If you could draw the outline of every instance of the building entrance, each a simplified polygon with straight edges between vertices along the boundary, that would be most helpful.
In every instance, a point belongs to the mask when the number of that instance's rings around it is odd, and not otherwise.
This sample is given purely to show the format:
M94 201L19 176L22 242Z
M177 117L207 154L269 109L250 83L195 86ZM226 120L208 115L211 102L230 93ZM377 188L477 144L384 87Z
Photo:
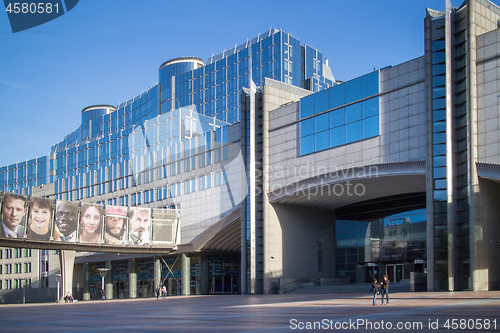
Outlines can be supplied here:
M388 275L390 283L391 282L399 282L403 279L404 275L404 268L403 264L389 264L387 265L386 266L386 274Z
M378 270L378 265L374 263L366 263L364 266L364 277L365 283L371 283L375 277L376 278L377 278Z

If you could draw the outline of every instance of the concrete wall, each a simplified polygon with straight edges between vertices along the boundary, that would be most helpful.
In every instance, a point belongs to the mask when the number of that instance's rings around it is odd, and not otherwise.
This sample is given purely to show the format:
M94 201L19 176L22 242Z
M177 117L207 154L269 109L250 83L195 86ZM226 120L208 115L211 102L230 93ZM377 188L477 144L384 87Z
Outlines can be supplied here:
M478 155L478 162L500 164L500 106L498 102L498 97L500 94L500 29L498 29L477 37L477 86L478 106L477 133Z
M477 250L476 263L473 282L475 291L486 290L500 290L500 266L498 263L498 255L500 252L500 224L498 223L500 219L500 206L497 201L500 195L500 183L479 178L478 213L478 223L474 234L475 238L471 241L475 243Z
M274 204L273 207L277 216L282 234L281 245L281 251L276 254L275 259L282 261L282 272L280 276L285 279L310 279L333 278L335 271L335 212L315 208L287 205ZM320 248L322 252L323 262L318 263L318 251ZM273 251L265 254L268 255L273 255ZM272 275L274 271L270 271L266 273ZM322 264L322 272L318 270Z
M278 291L278 277L282 286L284 280L283 269L283 255L284 251L283 244L284 237L283 232L283 227L275 209L269 202L267 194L270 190L270 184L269 180L273 175L272 168L270 168L271 152L273 148L270 142L269 130L270 120L274 110L282 105L290 102L297 101L302 97L309 95L312 92L275 81L266 79L266 83L264 87L263 102L263 145L264 154L263 159L264 167L262 171L265 180L263 184L263 243L263 264L264 268L263 285L263 289L264 293L273 293ZM280 117L273 119L279 124L286 124L291 121L289 114L281 114ZM295 137L295 132L289 135ZM290 158L294 157L293 153Z
M380 156L380 162L412 161L425 160L426 156L426 125L425 102L425 60L423 56L409 61L380 72Z

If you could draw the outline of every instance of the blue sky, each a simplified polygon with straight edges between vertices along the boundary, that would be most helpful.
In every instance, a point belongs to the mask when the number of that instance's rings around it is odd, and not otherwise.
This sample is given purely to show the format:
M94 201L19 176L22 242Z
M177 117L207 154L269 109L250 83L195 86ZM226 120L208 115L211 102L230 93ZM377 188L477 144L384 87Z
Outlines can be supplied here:
M348 80L379 68L398 64L423 55L423 22L427 7L438 10L444 10L444 1L418 0L323 0L304 1L288 0L255 0L250 2L213 0L208 1L130 0L81 0L75 8L61 17L37 27L13 35L5 10L0 16L0 166L27 160L49 154L51 146L80 126L82 109L90 105L101 104L117 105L140 94L158 82L158 68L164 61L183 56L195 56L206 60L212 55L240 44L272 28L281 29L324 53L337 80ZM453 6L459 6L463 1L452 0Z

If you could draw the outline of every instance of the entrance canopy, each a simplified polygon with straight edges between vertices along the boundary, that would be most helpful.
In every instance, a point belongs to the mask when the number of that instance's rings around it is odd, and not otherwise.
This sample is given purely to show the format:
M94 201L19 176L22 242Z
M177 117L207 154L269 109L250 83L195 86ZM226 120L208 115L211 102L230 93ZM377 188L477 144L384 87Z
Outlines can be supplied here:
M413 162L400 162L361 166L338 170L302 180L284 187L274 189L268 194L270 203L290 204L307 206L328 209L334 209L372 199L389 196L426 191L426 178L425 161L417 161Z

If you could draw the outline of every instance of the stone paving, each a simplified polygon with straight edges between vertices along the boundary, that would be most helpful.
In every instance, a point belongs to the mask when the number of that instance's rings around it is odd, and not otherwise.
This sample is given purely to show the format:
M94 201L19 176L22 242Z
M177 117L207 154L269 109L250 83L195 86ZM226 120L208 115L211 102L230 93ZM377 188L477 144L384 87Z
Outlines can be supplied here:
M156 298L63 303L12 305L0 305L0 332L199 332L284 332L305 331L414 332L458 331L463 332L500 332L500 292L484 292L391 293L389 305L380 305L380 295L377 300L377 305L373 307L371 294L329 294L237 295L182 296L156 300Z

